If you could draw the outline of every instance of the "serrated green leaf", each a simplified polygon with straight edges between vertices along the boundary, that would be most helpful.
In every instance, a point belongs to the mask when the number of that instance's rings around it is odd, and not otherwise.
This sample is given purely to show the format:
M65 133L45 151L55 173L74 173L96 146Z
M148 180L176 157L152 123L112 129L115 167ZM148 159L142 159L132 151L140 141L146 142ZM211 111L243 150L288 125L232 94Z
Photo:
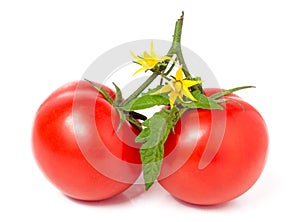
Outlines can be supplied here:
M123 105L125 106L120 107L126 111L128 111L139 110L148 108L161 105L167 105L169 104L169 100L168 97L161 95L143 95L143 96L133 99L130 103Z
M142 130L141 136L139 135L135 138L138 140L142 138L145 138L143 139L148 141L142 145L141 149L145 148L154 147L158 145L162 140L164 137L168 127L169 122L168 115L168 114L160 112L156 112L153 116L142 123L142 124L145 128L145 129L149 128L149 132L145 133L144 134Z
M140 155L141 153L143 163L142 167L143 171L145 185L145 189L147 190L151 187L158 176L160 171L161 166L164 153L164 148L162 144L159 144L158 146L154 148L142 149L140 151Z
M135 139L135 141L140 143L145 142L146 142L148 137L149 137L150 133L150 129L148 128L144 128L140 133Z
M136 142L144 142L140 149L140 154L141 156L143 173L145 185L145 189L148 190L152 185L158 176L160 171L161 166L164 153L164 144L173 126L173 123L177 121L178 116L171 112L157 112L150 118L143 122L144 128L136 138Z
M241 86L243 87L238 87L227 90L221 91L223 92L218 92L210 96L209 98L213 99L217 99L229 94L234 92L237 91L244 89L251 88L255 88L255 86Z

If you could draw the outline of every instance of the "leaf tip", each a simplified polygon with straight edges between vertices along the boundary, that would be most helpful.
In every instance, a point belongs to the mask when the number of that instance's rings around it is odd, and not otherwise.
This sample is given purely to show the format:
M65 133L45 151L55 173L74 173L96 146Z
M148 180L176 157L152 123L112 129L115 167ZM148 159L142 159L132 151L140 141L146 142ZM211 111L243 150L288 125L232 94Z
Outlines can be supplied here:
M150 183L145 183L145 191L147 191L151 188L154 183L155 182L148 182Z

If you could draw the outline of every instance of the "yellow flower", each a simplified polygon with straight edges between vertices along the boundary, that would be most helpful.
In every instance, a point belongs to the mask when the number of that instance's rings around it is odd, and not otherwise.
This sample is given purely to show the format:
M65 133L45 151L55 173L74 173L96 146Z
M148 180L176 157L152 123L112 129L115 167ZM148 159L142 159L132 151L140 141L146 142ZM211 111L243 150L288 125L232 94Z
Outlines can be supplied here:
M140 64L142 67L136 71L135 71L133 75L135 75L139 72L152 69L156 66L157 63L162 62L166 60L171 60L173 59L167 56L164 56L160 58L158 57L154 51L154 48L153 41L151 41L150 48L150 54L149 54L145 51L142 58L137 56L132 52L130 52L136 63Z
M183 96L187 97L188 98L193 101L197 101L196 100L189 90L189 87L191 87L200 83L201 83L201 81L191 80L187 80L183 79L183 75L182 66L180 66L176 73L176 77L167 85L164 86L159 90L153 93L153 94L157 94L166 93L170 92L169 101L170 99L170 105L172 109L177 98L178 97L183 103Z

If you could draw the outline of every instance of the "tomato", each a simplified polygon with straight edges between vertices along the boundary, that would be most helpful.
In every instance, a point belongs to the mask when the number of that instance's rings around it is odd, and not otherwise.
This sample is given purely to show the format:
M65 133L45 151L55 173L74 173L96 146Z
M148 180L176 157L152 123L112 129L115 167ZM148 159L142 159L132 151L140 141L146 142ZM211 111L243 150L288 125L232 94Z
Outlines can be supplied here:
M141 172L139 152L139 145L134 142L134 140L139 131L127 122L123 124L120 130L116 132L120 119L117 112L103 97L95 88L85 81L76 81L65 85L55 91L42 103L35 116L32 133L32 147L35 158L39 166L48 179L62 192L66 195L76 199L91 201L100 200L112 197L122 192L131 186L139 176ZM103 86L110 96L114 98L116 94L107 87Z
M175 197L189 203L201 205L209 205L223 203L239 196L247 191L257 181L263 170L267 156L268 144L268 134L266 125L263 118L256 109L236 95L231 94L224 97L231 100L223 105L224 110L217 110L213 111L201 109L196 109L185 112L170 134L165 144L165 156L158 181L162 187ZM205 89L207 96L219 91L220 89Z

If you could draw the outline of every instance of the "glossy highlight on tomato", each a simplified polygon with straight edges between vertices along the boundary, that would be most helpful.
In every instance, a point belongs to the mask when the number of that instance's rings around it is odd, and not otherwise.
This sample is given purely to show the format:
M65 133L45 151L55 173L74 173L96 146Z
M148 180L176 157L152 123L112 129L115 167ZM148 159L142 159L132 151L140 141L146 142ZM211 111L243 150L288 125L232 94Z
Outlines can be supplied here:
M120 130L116 132L120 119L117 112L103 97L95 88L85 81L75 81L61 87L51 94L42 104L38 110L35 117L32 133L32 147L35 158L39 166L47 178L62 192L66 195L76 199L90 201L101 200L109 198L121 193L132 185L139 176L141 172L139 152L139 144L134 143L134 140L139 131L127 122L124 123ZM111 97L115 98L115 93L107 87L101 85Z
M231 94L224 97L232 101L223 104L224 110L210 110L198 109L190 110L183 114L180 120L176 125L173 132L170 133L165 145L165 157L162 164L161 173L158 179L160 185L176 198L192 204L205 205L219 204L234 199L247 191L257 181L263 170L267 156L268 146L268 134L266 125L261 115L256 109L236 95ZM220 91L220 89L206 89L205 91L208 96L216 92Z

